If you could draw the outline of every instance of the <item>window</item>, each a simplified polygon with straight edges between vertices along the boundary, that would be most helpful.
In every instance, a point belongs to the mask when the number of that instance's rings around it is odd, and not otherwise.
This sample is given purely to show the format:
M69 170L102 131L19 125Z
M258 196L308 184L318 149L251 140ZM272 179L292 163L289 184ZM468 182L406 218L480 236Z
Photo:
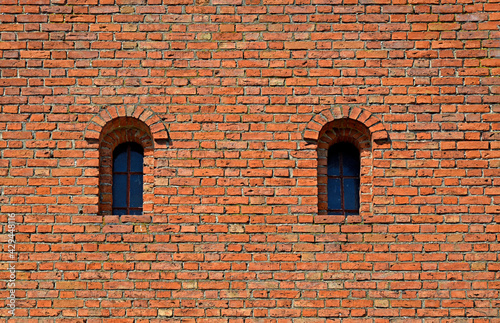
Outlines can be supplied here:
M353 144L342 142L333 145L328 149L327 166L327 174L328 180L327 185L328 207L328 214L335 215L355 215L359 214L360 202L360 154L358 150Z
M142 146L133 142L129 142L118 145L113 152L113 171L112 194L112 210L114 215L142 215L143 209L143 176L144 150Z
M317 202L318 216L314 218L315 223L359 223L367 219L372 220L379 215L374 215L374 179L384 175L383 170L374 170L374 163L376 159L382 158L381 148L390 148L390 139L383 123L369 111L357 107L333 106L329 109L325 109L314 116L308 124L304 131L304 139L312 146L317 143Z
M154 178L153 173L155 168L154 143L150 127L143 121L134 117L120 116L107 122L103 119L89 125L96 129L99 133L99 178L97 211L99 215L152 215L154 204ZM102 115L118 115L125 113L125 109L117 108L110 110ZM119 220L135 221L139 218L131 218L127 217ZM163 139L166 134L160 135L159 143L164 144ZM93 132L89 136L88 140L95 140ZM97 123L106 124L99 129Z

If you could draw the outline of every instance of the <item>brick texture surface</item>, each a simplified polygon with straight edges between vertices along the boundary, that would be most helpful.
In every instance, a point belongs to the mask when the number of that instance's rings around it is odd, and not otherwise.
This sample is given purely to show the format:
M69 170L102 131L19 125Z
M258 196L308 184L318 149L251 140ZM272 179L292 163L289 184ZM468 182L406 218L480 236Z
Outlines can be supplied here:
M16 317L9 315L7 225L2 226L0 322L176 322L181 323L458 322L500 322L500 3L496 0L56 0L0 0L0 216L4 224L11 213L16 215ZM361 148L361 213L353 217L324 215L324 172L326 148L337 140L351 140ZM109 186L110 150L125 137L145 145L144 216L111 216Z

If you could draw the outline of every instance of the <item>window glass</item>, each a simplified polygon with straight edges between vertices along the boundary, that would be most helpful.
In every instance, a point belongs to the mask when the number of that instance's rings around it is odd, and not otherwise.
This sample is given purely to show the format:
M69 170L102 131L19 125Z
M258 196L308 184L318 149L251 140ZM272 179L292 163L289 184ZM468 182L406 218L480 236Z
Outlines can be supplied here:
M132 148L130 152L130 171L133 172L138 172L142 173L143 171L143 153L137 149L139 147L132 147ZM141 149L142 150L142 147L140 147Z
M328 184L327 188L328 200L328 214L341 214L345 215L352 214L359 214L359 207L360 203L359 199L360 181L360 155L358 149L353 145L349 143L338 143L329 148L328 154Z
M127 209L125 208L121 209L113 209L113 214L116 215L127 215Z
M114 154L113 168L114 172L126 172L127 170L127 146L121 145L115 149Z
M344 193L344 208L347 210L354 210L359 209L359 179L357 178L344 178L343 182L344 186L343 185Z
M112 186L113 208L113 214L118 215L141 215L143 203L143 162L144 152L142 146L135 143L129 142L120 145L116 147L113 153L113 182Z
M326 174L333 176L339 176L340 174L340 155L338 154L330 154L329 152L328 165L328 173Z
M344 176L351 176L358 177L360 172L360 158L358 150L352 145L347 145L345 146L341 146L342 150L341 157L343 161L342 168Z
M143 201L143 176L141 175L131 175L130 178L130 207L136 208L138 207L142 207Z
M329 178L328 181L328 209L333 210L339 210L342 208L341 193L341 182L340 178Z
M129 213L129 215L142 215L142 210L131 209Z
M113 190L112 188L113 195L112 193L113 199L113 207L127 207L126 198L127 200L127 175L123 174L114 174L113 177Z

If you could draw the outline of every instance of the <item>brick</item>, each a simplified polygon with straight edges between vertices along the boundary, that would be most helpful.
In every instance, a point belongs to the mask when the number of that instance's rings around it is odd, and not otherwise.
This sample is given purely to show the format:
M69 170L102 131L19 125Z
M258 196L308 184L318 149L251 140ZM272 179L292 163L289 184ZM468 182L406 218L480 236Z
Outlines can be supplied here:
M455 322L468 318L495 323L499 314L497 271L499 196L498 91L499 57L498 24L500 7L496 2L443 4L436 0L411 0L411 6L381 0L293 2L289 0L227 0L111 1L5 0L1 6L0 119L0 201L4 222L10 212L16 213L17 291L16 316L28 321L155 321L224 322L231 321L321 322L332 320L355 322L421 320ZM360 215L328 215L327 152L333 141L355 141L361 152ZM143 216L111 216L112 148L123 141L137 141L145 146Z

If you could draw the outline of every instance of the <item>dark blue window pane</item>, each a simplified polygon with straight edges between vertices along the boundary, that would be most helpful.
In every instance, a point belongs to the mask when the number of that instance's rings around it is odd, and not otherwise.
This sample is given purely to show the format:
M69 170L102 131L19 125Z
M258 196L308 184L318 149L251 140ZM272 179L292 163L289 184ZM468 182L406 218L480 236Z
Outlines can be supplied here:
M359 192L360 186L359 182L360 172L360 157L359 150L353 144L343 142L332 145L328 152L328 197L328 204L329 214L359 214Z
M130 167L130 171L133 172L143 172L143 156L142 147L138 147L136 146L131 149L130 163L131 163Z
M113 207L126 207L127 187L127 175L120 175L114 174L113 177L113 184L112 188L113 196Z
M126 209L113 209L113 215L127 215Z
M331 150L330 150L328 154L328 173L326 173L330 176L339 176L340 174L340 156L337 151Z
M337 209L337 210L341 209L341 183L340 179L333 178L329 178L328 181L328 209Z
M360 172L360 159L359 154L357 150L354 146L350 147L345 147L349 149L344 150L342 158L343 160L343 175L346 176L359 176Z
M142 207L143 199L143 176L141 175L131 175L130 178L130 207Z
M345 209L354 210L360 209L359 208L359 179L355 178L344 178L344 205Z
M127 153L126 146L120 145L120 146L116 148L114 152L114 156L113 171L116 172L126 172L127 170Z
M133 142L127 142L116 147L113 153L113 184L112 188L113 204L113 213L117 215L132 214L138 215L142 214L143 196L143 161L144 151L141 145ZM132 211L131 208L138 208Z

